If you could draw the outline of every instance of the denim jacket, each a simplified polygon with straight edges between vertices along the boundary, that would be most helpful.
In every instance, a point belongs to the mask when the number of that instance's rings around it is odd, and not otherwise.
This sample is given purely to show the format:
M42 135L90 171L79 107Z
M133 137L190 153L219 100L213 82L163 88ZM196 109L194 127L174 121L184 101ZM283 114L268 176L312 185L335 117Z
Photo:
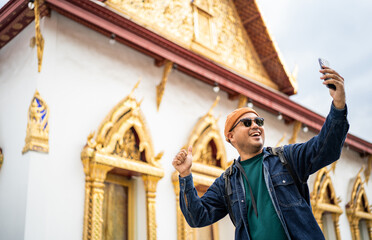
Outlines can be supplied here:
M304 143L294 144L284 146L284 154L287 160L299 178L305 198L302 197L286 167L282 165L278 157L270 154L266 147L264 148L263 165L264 179L275 209L284 229L288 239L324 239L322 232L313 215L311 207L308 203L310 202L307 182L309 175L339 159L349 126L347 119L347 107L342 110L336 109L332 104L331 109L319 134L308 141ZM180 206L186 220L191 227L203 227L212 224L226 216L228 213L227 201L225 198L225 182L222 175L218 178L214 182L203 196L199 198L193 183L192 174L183 178L179 177L180 187ZM250 239L248 229L247 209L243 179L241 174L235 165L230 180L233 193L230 197L233 212L236 219L235 239ZM269 232L271 226L267 226Z

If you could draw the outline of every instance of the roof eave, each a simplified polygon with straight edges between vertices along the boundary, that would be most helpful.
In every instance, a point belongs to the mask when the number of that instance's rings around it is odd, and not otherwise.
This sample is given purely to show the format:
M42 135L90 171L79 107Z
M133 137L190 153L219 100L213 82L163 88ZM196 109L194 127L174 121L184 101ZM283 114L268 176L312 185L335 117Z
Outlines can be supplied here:
M291 75L286 69L278 49L275 45L274 41L267 28L264 20L255 0L233 0L241 21L249 36L261 61L272 81L274 81L278 86L280 91L290 96L296 93L297 90Z
M69 18L74 20L109 37L114 33L116 36L116 41L127 45L153 58L157 66L161 66L165 59L174 62L177 66L177 70L181 71L185 73L209 84L213 84L217 82L222 90L227 92L232 97L237 96L241 94L248 97L258 106L274 114L281 113L288 120L293 120L300 121L314 131L319 132L325 120L325 118L298 104L290 100L288 96L261 86L248 79L218 65L209 60L198 55L184 48L125 18L94 2L85 0L45 0L45 4L50 8ZM350 148L362 154L372 154L372 144L348 133L346 142Z

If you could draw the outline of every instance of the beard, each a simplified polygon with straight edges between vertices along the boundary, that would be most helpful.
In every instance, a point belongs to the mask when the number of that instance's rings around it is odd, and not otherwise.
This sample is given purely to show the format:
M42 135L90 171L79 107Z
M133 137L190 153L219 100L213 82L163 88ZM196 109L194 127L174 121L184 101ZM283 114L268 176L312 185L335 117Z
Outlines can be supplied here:
M249 153L256 153L260 152L263 148L264 144L264 140L262 137L261 140L253 143L246 141L238 143L237 144L237 148L244 152Z

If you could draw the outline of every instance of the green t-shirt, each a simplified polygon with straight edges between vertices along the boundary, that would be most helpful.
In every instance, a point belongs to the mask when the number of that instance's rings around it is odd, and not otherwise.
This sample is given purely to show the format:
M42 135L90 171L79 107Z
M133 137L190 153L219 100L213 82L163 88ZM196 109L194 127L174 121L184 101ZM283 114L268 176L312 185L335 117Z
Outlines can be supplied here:
M263 153L262 153L240 163L245 171L252 188L253 195L256 201L258 216L257 218L253 208L249 191L248 184L243 175L246 196L246 200L248 212L247 211L249 233L252 240L268 240L277 239L275 240L287 239L286 235L274 207L267 189L264 178L262 160L263 162Z

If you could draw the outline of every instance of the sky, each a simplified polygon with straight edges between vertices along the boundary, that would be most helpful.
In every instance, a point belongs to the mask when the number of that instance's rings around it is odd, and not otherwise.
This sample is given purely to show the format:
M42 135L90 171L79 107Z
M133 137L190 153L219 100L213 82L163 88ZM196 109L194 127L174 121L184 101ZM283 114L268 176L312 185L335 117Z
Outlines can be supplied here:
M325 117L328 113L332 99L327 88L321 83L319 69L318 58L322 57L328 60L330 64L345 80L346 101L348 106L348 118L350 125L349 133L372 143L372 13L372 1L368 0L348 1L324 0L256 0L268 29L278 48L282 59L287 69L292 72L297 64L298 70L297 80L298 86L298 93L290 98L294 101Z
M292 100L325 117L329 113L330 104L332 100L326 87L321 83L319 70L318 57L326 58L332 67L345 78L346 99L348 107L350 127L350 133L372 143L372 16L372 1L368 0L347 1L323 0L256 0L269 31L279 51L286 68L292 73L296 65L298 69L297 81L298 85L298 93L291 97ZM0 0L1 8L8 0Z

